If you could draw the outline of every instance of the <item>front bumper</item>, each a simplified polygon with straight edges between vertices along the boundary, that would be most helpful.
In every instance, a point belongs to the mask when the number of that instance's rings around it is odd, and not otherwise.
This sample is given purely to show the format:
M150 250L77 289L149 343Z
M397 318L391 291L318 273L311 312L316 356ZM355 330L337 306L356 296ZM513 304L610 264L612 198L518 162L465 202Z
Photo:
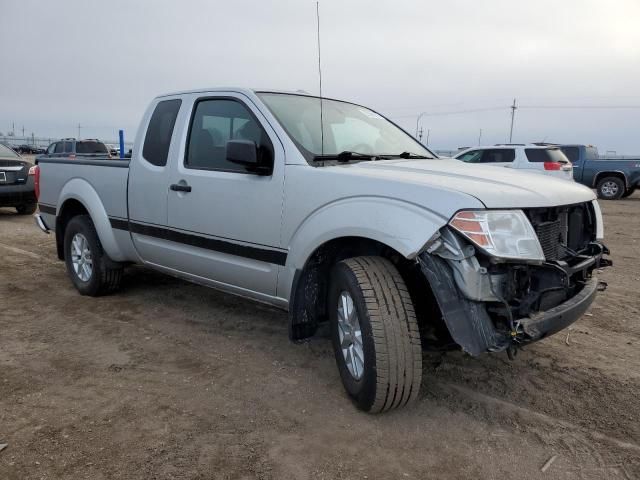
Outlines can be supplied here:
M523 336L517 340L521 343L529 343L544 338L557 332L567 327L579 319L591 305L595 298L600 284L595 276L593 276L586 281L581 291L565 302L557 306L543 312L539 312L532 314L526 318L520 319L515 321L517 329L522 329Z
M589 273L596 267L609 265L608 261L601 258L601 255L593 256L594 260L576 265L573 269L582 268L588 275L576 284L577 292L560 304L513 319L513 329L500 322L496 322L495 315L490 313L489 302L470 300L465 296L457 284L452 270L447 261L437 256L424 252L418 256L421 271L428 281L450 335L454 342L469 354L476 356L486 352L503 351L513 346L528 344L553 334L565 328L580 318L589 307L595 298L600 284L595 276Z

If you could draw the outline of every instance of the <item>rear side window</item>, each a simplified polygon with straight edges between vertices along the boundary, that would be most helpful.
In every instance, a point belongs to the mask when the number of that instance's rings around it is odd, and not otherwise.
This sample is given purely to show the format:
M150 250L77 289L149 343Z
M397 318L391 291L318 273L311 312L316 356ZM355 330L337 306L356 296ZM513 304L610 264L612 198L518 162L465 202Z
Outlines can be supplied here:
M515 151L512 149L488 149L483 151L483 155L479 163L510 163L514 161L515 157Z
M64 153L73 153L72 142L64 142Z
M105 145L101 142L91 141L82 141L76 143L76 154L107 154L108 150Z
M456 158L456 159L469 163L479 163L482 157L482 151L478 150L474 150L465 153Z
M143 149L143 157L152 164L158 166L165 166L167 162L169 148L178 112L181 105L181 99L159 101L151 117L146 134Z
M528 161L534 163L553 162L568 163L569 161L567 157L562 152L559 148L551 149L533 149L529 148L525 150Z
M570 161L573 163L578 163L579 161L579 148L577 147L561 147L561 150L565 155L568 159Z

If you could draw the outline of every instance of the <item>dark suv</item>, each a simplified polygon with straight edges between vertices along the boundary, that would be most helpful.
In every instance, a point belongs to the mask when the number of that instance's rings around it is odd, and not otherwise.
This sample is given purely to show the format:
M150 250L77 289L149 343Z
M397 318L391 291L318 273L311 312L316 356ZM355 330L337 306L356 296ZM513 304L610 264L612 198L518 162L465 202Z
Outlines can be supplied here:
M74 138L67 138L50 144L42 158L77 157L109 157L110 153L108 147L102 142L96 139L91 139L77 140Z

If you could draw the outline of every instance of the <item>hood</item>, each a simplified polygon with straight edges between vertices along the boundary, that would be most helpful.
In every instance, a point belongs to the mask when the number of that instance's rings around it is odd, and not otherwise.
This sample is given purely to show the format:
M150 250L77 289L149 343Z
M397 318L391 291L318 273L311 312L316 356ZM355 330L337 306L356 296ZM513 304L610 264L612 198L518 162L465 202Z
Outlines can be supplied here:
M346 165L338 168L347 168L351 173L365 176L382 177L389 180L417 185L424 185L432 188L459 192L475 197L488 208L523 208L548 207L586 202L595 199L595 195L590 189L571 180L566 180L549 176L490 165L469 164L453 159L436 159L400 160L369 161Z

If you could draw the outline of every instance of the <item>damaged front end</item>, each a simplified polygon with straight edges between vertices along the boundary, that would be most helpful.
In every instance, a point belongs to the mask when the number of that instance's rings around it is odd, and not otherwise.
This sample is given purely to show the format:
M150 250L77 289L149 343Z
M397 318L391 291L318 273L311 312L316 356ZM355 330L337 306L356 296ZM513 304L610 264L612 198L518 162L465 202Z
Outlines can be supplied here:
M432 238L418 257L420 268L430 285L452 339L465 351L472 355L513 349L555 333L579 319L592 303L598 290L602 290L607 286L596 279L593 271L612 264L603 256L610 252L596 239L601 236L602 225L597 202L558 207L530 209L490 213L464 212ZM513 238L508 237L511 228Z

